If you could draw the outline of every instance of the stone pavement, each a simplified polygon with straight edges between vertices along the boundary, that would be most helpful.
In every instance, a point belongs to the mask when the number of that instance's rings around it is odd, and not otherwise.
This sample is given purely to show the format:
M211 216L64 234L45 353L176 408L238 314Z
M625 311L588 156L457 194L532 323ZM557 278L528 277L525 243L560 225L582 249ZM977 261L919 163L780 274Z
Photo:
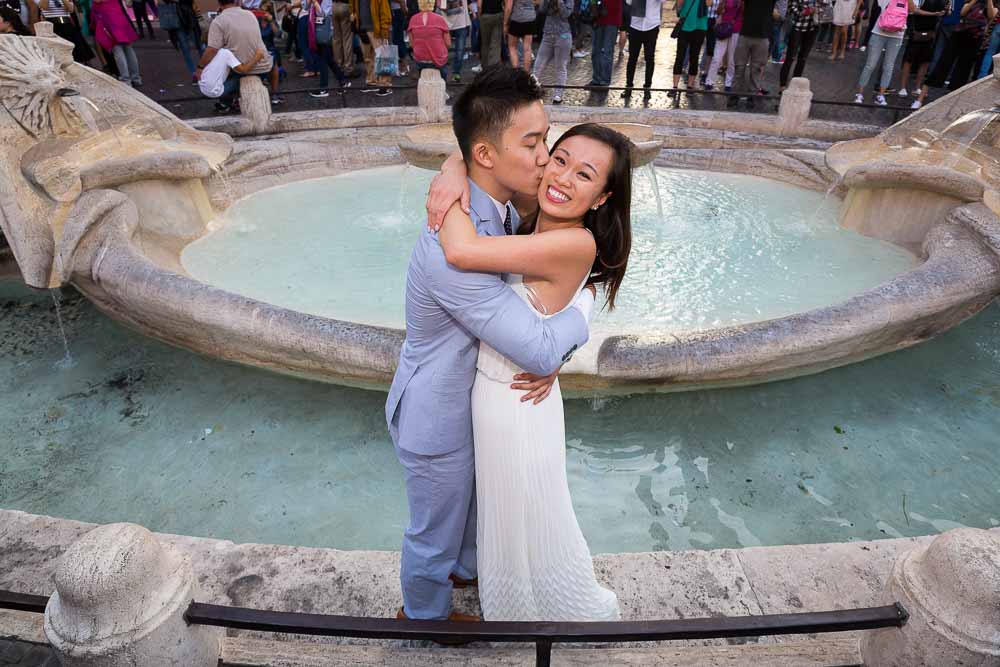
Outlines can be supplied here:
M18 641L7 640L0 638L0 667L58 667L58 662L52 650L47 646Z
M828 62L829 52L816 47L810 57L804 75L810 79L814 96L813 117L830 120L888 125L905 116L912 98L889 97L890 104L904 109L817 105L816 101L852 102L857 78L864 64L865 54L857 50L849 52L845 61ZM163 31L157 30L155 39L145 39L136 43L144 84L141 90L181 118L209 117L215 115L213 101L202 98L196 86L192 86L180 53L172 48ZM315 79L301 78L302 65L286 59L284 64L289 74L281 88L285 103L274 110L278 112L349 107L416 105L416 74L395 79L393 95L382 97L360 91L364 81L360 66L355 69L352 88L342 96L333 92L325 99L312 99L306 93L316 87ZM602 91L568 90L564 95L564 104L590 106L713 109L725 110L726 99L720 95L682 94L676 102L664 92L654 92L645 100L641 91L632 93L626 101L618 90ZM669 88L672 84L672 70L676 41L669 38L670 24L665 22L658 39L654 88ZM583 86L591 78L591 60L587 57L571 60L568 86ZM765 87L773 94L777 93L779 64L767 64L765 75ZM611 88L624 86L625 58L616 54ZM468 81L475 75L469 69L478 62L474 55L465 61L463 80ZM757 107L758 112L776 113L777 99ZM643 80L644 62L640 57L636 77L637 83ZM460 87L449 84L450 94L456 94ZM671 11L665 9L665 17L672 21ZM551 76L542 75L542 82L551 81ZM878 71L871 80L878 81ZM551 93L546 93L546 99L551 101Z

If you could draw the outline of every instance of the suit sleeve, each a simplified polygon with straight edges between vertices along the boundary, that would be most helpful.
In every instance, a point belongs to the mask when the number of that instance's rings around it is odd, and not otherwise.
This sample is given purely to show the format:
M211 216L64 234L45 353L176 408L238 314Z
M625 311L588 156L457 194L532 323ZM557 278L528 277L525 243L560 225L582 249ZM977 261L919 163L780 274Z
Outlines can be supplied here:
M443 252L435 239L426 264L426 279L433 298L468 331L525 370L538 375L548 375L556 371L589 337L588 323L577 308L569 308L550 318L542 318L495 274L457 270L446 263Z

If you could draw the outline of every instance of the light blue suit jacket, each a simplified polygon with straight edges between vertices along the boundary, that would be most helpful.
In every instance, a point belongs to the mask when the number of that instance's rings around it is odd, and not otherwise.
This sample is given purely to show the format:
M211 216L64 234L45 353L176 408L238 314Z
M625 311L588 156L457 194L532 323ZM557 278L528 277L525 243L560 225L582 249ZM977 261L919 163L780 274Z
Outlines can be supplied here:
M448 264L436 234L423 228L410 259L406 281L406 337L385 408L391 437L398 447L417 454L439 455L472 445L471 389L475 379L480 339L527 371L540 375L550 375L589 339L588 323L579 309L571 307L545 320L503 282L501 275L458 270ZM503 221L491 198L471 180L471 217L479 235L504 236ZM514 230L520 222L511 206Z

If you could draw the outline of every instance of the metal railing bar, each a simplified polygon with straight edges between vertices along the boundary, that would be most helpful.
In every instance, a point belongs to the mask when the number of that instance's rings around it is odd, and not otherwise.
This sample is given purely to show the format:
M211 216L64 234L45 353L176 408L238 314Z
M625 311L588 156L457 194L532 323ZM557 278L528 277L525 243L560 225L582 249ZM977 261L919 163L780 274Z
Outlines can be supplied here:
M647 89L639 87L628 88L619 86L600 87L567 85L561 87L565 90L584 90L594 92L618 92L629 90L634 94L655 93L673 93L677 94L726 97L751 97L755 100L780 101L781 96L773 94L760 95L743 92L733 92L680 88L653 88ZM850 101L812 99L812 104L830 106L892 111L897 118L900 112L908 112L913 110L908 106L888 105L880 105L872 103L857 103ZM160 104L172 104L211 101L217 101L203 96L190 96L175 98L150 98ZM278 92L282 96L306 94L319 90L316 86L307 88L282 89ZM394 90L410 90L418 88L413 83L403 85L391 85L385 87ZM448 83L447 88L464 88L467 84ZM347 93L360 92L361 87L346 89ZM337 89L333 87L331 97L336 93Z
M649 621L600 622L466 622L403 620L258 610L193 602L184 616L188 623L269 632L379 639L445 639L450 641L547 642L597 642L656 641L838 632L903 626L908 616L900 604L869 608L769 615L730 617L714 617Z
M0 590L0 609L4 609L36 613L44 613L49 597L45 596L26 594Z

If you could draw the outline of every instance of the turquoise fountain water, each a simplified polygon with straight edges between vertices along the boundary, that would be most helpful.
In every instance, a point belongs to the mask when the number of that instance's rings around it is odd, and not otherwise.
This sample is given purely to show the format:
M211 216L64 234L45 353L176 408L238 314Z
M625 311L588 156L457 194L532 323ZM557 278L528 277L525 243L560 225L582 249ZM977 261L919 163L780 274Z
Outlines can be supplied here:
M302 381L199 357L136 335L97 312L89 303L68 291L60 303L69 347L77 363L69 369L56 366L65 355L52 299L0 282L0 507L97 522L134 521L159 531L250 541L363 549L398 549L406 515L402 474L386 432L383 415L384 394ZM569 482L583 531L595 553L839 541L932 533L961 524L985 528L1000 524L1000 453L995 445L1000 420L1000 307L994 305L963 325L921 346L810 377L741 389L567 401Z
M592 327L599 334L692 331L773 318L837 303L914 267L917 258L896 246L841 229L836 224L837 199L765 179L736 175L656 168L664 215L659 214L656 192L647 173L635 173L633 199L633 253L616 312L600 314ZM193 277L236 293L308 313L364 323L403 328L404 275L410 251L422 225L424 198L432 173L418 168L388 167L298 183L260 192L233 205L218 231L188 246L182 254L183 265Z

